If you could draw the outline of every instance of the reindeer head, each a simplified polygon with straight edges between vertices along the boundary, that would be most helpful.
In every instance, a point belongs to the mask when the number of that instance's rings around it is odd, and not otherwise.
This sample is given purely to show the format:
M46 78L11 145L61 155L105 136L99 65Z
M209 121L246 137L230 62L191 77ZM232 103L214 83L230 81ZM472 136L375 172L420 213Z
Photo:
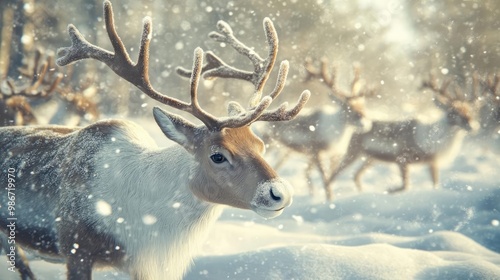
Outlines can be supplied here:
M330 89L328 95L331 100L340 107L340 109L344 114L349 125L353 126L360 132L368 131L371 127L371 122L366 116L365 100L367 93L373 93L373 89L366 89L365 87L364 80L360 79L360 69L358 65L353 66L354 77L350 85L350 92L348 93L340 89L337 84L337 69L334 67L330 67L328 59L324 58L321 59L319 68L314 66L312 61L309 57L305 63L305 67L307 75L306 80L317 78Z
M164 104L189 113L201 121L203 125L195 125L184 118L156 107L153 111L154 118L165 135L188 151L194 158L196 171L190 179L189 187L198 198L208 202L228 205L245 209L251 209L265 218L271 218L280 214L292 202L292 188L285 180L281 179L262 157L264 146L262 141L250 131L249 125L256 121L285 121L294 118L303 107L310 95L308 91L303 92L297 104L288 110L286 102L274 110L266 111L273 99L279 95L284 86L288 70L288 61L281 62L276 88L268 95L262 98L262 90L277 58L278 38L272 22L267 18L263 21L270 50L267 58L263 59L235 38L231 29L225 22L219 21L218 28L221 33L214 32L209 35L214 39L226 43L251 60L254 65L254 72L248 72L229 66L211 52L206 53L207 64L203 65L204 52L199 48L195 50L192 71L179 68L178 74L190 77L191 102L189 103L167 96L156 91L149 82L148 69L149 45L151 38L151 21L148 17L144 21L143 31L138 62L133 64L115 29L111 4L107 0L104 4L104 16L108 33L114 48L114 53L102 49L87 42L74 26L70 25L69 31L73 46L58 50L58 65L65 65L81 59L91 58L104 62L116 73L137 87L150 97ZM201 108L198 102L198 84L202 73L205 78L235 78L252 82L256 89L246 109L234 101L229 104L229 116L220 118L215 117Z
M499 130L500 124L500 73L492 73L485 75L479 75L478 73L474 73L472 77L473 91L476 102L475 103L475 108L479 115L478 119L481 123L481 128L483 133L497 135Z
M474 112L472 102L466 99L460 88L455 86L452 94L449 89L452 80L444 80L439 87L435 76L431 75L429 80L423 82L422 87L431 89L434 93L434 97L433 100L435 105L445 113L450 124L457 126L469 132L477 130L479 125L475 119L473 113Z
M171 114L159 108L154 108L154 114L155 120L168 138L180 144L193 155L200 168L191 180L190 188L197 197L208 202L222 204L244 209L251 209L262 216L270 219L280 214L285 207L289 206L292 200L292 189L288 182L280 178L272 168L263 160L264 143L253 133L248 125L241 127L212 130L205 125L197 126Z

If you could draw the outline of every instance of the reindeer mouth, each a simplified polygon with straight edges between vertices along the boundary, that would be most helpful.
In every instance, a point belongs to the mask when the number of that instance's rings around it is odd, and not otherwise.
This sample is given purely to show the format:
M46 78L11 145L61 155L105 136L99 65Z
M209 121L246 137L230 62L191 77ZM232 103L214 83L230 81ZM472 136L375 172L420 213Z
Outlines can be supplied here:
M267 219L271 219L281 215L285 207L280 208L275 210L269 209L257 208L251 209L260 216Z

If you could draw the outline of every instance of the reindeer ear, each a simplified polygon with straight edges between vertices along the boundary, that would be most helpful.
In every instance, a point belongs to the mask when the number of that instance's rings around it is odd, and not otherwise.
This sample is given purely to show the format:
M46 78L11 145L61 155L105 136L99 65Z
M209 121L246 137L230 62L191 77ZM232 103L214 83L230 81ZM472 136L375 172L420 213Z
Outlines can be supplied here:
M193 124L182 117L178 115L172 114L158 107L153 107L153 113L155 120L162 131L169 139L177 143L185 148L188 152L193 153L194 151L194 142L193 140L196 133L199 129Z
M233 117L233 116L237 116L244 113L245 111L245 110L238 102L232 101L230 102L229 103L227 108L228 114L228 116Z

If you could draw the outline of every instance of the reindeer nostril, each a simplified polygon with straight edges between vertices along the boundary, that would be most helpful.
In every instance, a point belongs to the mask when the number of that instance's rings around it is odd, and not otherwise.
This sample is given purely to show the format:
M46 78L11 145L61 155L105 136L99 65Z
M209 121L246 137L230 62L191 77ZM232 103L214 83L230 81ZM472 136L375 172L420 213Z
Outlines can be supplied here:
M280 201L281 199L281 197L276 195L273 193L273 189L271 187L270 190L270 195L272 199L276 201Z

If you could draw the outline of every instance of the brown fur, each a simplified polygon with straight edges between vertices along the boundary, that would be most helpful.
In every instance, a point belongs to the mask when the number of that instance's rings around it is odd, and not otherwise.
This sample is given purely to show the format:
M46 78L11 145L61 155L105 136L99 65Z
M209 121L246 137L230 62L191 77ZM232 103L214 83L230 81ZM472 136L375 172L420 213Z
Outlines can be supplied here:
M191 189L200 199L215 203L228 204L232 206L244 209L250 209L248 202L252 199L255 190L250 188L246 189L241 187L245 185L251 185L253 181L256 186L261 181L271 178L278 178L277 174L262 157L265 147L261 139L256 136L248 126L238 128L226 128L219 132L204 135L203 145L199 147L195 150L195 155L199 160L200 164L205 166L204 170L210 173L200 173L194 182L207 182L206 184L192 186ZM218 175L220 180L229 180L229 176L236 174L240 174L237 180L242 182L223 192L210 188L210 178L214 173ZM223 153L231 164L231 168L230 173L220 172L212 166L213 164L207 155L211 155L215 151ZM247 167L259 168L259 170L249 170L244 168ZM222 185L217 182L216 185Z

